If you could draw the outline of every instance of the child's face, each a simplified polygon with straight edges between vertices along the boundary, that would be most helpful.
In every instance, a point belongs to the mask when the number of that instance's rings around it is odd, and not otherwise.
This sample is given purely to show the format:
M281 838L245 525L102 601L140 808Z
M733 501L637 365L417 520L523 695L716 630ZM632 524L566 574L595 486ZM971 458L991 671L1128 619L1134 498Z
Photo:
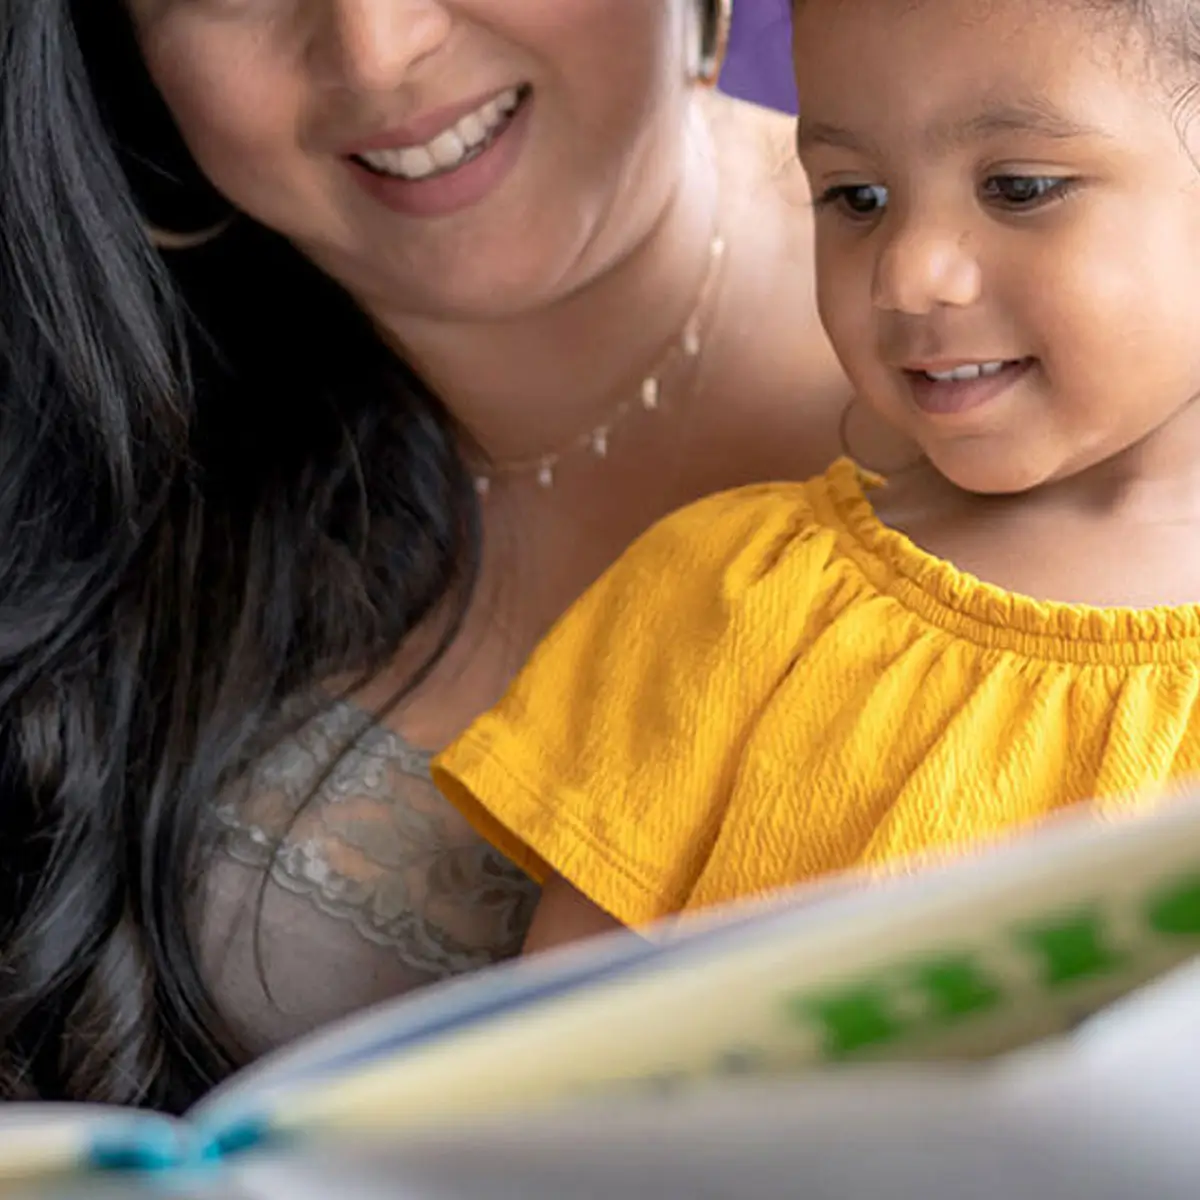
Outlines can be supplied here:
M1164 49L1153 49L1111 2L1106 16L1065 0L799 0L795 15L795 57L801 104L800 151L817 203L817 267L820 308L828 333L860 397L917 440L937 468L960 487L979 492L1016 492L1075 474L1137 445L1183 410L1200 391L1200 112L1171 106L1186 78ZM954 370L977 377L941 382L926 374Z

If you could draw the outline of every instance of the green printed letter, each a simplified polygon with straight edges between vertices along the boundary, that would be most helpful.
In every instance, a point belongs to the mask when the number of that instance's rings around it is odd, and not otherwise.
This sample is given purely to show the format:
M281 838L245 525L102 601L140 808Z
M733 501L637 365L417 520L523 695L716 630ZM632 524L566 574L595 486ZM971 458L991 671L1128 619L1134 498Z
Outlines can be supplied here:
M789 1002L789 1008L793 1015L805 1020L815 1020L823 1029L826 1054L832 1057L844 1057L864 1048L894 1041L905 1029L892 1011L888 991L884 986L865 984L822 995L797 997Z
M1182 935L1200 935L1200 876L1193 875L1175 882L1151 896L1147 909L1147 920L1152 929L1161 934Z
M1106 931L1102 915L1097 911L1064 918L1057 924L1034 927L1017 932L1018 941L1037 956L1044 969L1043 983L1051 987L1069 984L1082 979L1106 975L1120 966L1123 956L1105 943Z
M958 1018L992 1009L1002 1001L1002 992L995 982L984 973L975 960L967 956L936 960L920 965L915 972L915 984L927 998L929 1003L929 1019L938 1024L948 1023Z

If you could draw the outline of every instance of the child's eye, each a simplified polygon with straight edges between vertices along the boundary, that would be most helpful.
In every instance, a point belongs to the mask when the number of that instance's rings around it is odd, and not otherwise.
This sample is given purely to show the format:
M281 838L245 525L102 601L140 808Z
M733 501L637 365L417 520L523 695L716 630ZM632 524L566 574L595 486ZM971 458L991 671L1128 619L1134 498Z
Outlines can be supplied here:
M849 184L831 187L824 192L817 201L818 207L839 207L848 215L857 219L873 217L883 211L886 206L888 198L887 189L881 185Z
M982 189L985 198L1011 209L1034 208L1065 197L1073 182L1070 178L1046 176L997 175L986 179Z

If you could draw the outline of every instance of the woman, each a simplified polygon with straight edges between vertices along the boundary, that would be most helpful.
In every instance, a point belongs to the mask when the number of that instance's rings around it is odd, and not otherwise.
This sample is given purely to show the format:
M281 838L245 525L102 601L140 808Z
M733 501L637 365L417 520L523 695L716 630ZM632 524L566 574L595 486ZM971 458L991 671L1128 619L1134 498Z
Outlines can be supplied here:
M428 783L427 757L494 701L537 639L576 595L658 516L712 489L819 469L837 452L843 385L813 310L806 192L792 161L788 121L712 93L727 14L722 3L648 0L7 0L0 49L0 411L3 674L0 678L4 981L0 991L0 1093L182 1105L244 1058L338 1013L505 957L518 949L533 901L530 885L474 838Z

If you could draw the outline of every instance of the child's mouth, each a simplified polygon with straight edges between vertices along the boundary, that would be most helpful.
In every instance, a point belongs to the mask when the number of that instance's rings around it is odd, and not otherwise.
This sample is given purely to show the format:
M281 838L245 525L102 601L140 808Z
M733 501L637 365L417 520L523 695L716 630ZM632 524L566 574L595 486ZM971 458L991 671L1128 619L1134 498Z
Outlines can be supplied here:
M997 359L926 365L903 369L914 401L919 410L932 415L952 416L981 407L1007 390L1028 372L1036 360L1030 357L1013 359Z

